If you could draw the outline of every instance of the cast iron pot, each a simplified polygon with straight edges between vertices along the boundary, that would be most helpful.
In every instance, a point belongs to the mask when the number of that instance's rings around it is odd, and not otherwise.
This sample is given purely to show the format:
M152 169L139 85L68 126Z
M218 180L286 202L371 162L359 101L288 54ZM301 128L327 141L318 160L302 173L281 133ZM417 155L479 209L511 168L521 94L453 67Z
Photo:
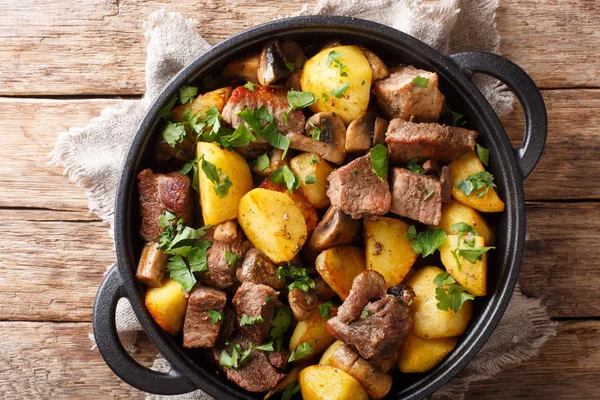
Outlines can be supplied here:
M293 39L303 44L322 43L329 39L338 38L349 44L364 44L388 62L411 64L438 73L442 91L453 105L466 114L472 128L479 132L481 141L490 151L490 168L495 177L500 197L506 202L506 211L496 217L496 249L491 261L488 280L488 296L476 300L472 321L453 352L432 371L422 374L397 374L388 399L420 399L433 392L461 370L483 346L500 320L511 297L518 276L525 241L525 208L522 184L542 155L547 133L547 118L543 99L532 79L519 67L502 57L488 53L470 52L445 56L415 38L383 25L354 18L331 16L311 16L277 20L245 31L215 46L188 65L170 81L145 114L134 137L124 162L115 204L115 237L118 265L110 271L99 288L94 307L93 326L98 349L109 367L125 382L146 392L169 395L185 393L199 388L218 399L257 399L263 396L246 392L229 381L197 350L186 350L181 345L181 340L166 333L156 324L144 305L144 288L133 278L143 243L138 235L139 219L136 174L149 164L148 152L152 136L158 133L162 123L158 113L182 84L197 83L207 74L217 75L226 63L250 50L256 49L271 38ZM115 312L118 299L128 298L146 334L173 367L169 373L155 372L140 365L129 356L120 343L115 326ZM518 96L524 111L526 127L522 148L514 149L494 111L470 79L474 72L485 73L501 80Z

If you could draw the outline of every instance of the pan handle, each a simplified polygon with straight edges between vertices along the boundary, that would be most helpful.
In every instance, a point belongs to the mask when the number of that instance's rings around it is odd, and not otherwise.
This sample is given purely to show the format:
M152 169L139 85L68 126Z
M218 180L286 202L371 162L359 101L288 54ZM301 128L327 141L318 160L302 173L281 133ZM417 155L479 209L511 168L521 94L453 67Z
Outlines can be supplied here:
M546 108L541 93L532 79L526 72L514 63L505 58L495 54L483 52L464 52L448 56L454 62L470 77L475 72L485 73L503 82L516 94L523 108L526 126L522 146L515 150L521 175L524 179L528 177L535 167L542 155L546 141L548 128Z
M122 346L117 333L115 318L116 307L120 298L127 297L119 270L115 265L106 275L98 291L93 308L93 329L96 342L99 351L106 363L117 376L130 385L146 392L164 395L173 395L187 393L197 389L189 380L173 368L167 373L158 372L147 368L137 363Z

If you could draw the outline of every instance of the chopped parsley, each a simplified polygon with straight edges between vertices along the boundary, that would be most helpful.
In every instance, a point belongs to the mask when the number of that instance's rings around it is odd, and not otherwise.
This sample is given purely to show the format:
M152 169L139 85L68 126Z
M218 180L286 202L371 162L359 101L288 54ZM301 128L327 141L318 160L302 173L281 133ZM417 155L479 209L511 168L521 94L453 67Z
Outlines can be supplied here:
M378 144L370 150L370 154L371 162L372 169L382 182L387 178L388 170L388 150L386 146L382 144Z
M341 53L337 51L333 50L329 52L326 62L329 68L334 67L339 69L339 72L340 76L344 77L348 76L346 72L344 71L343 71L347 66L340 61L339 57L343 56L342 53Z
M414 86L418 87L427 88L430 80L427 78L420 76L416 76L412 81L414 85Z
M350 82L348 82L344 84L337 88L332 89L330 93L331 93L331 95L336 97L337 98L342 98L344 95L346 91L349 86Z
M234 253L233 253L226 249L224 253L224 258L228 265L231 267L235 266L235 265L239 260L240 258L241 257Z
M329 100L329 96L325 93L322 93L321 96L323 99L323 103L325 103Z
M282 158L284 159L290 144L290 139L279 132L277 128L277 124L273 116L266 110L264 106L262 106L256 110L245 109L239 113L242 118L254 131L258 136L266 139L269 144L276 148L283 150ZM266 122L266 127L262 127Z
M305 184L314 184L316 181L316 175L314 174L311 174L307 175L304 181Z
M307 269L298 267L288 263L288 268L281 266L278 269L278 278L281 280L286 280L284 279L289 278L294 281L288 285L288 290L293 290L291 289L298 288L307 293L310 289L315 290L315 283L313 279L308 275Z
M310 161L310 164L313 165L317 163L321 163L320 162L316 156L314 155L313 155Z
M295 70L295 64L291 62L287 62L286 64L285 62L286 67L290 72L294 72Z
M232 181L230 179L227 175L222 173L222 168L217 169L214 164L211 163L202 158L201 164L201 168L205 175L211 182L215 184L213 188L215 192L219 198L223 198L228 195L229 190L232 185Z
M333 305L331 301L328 301L318 306L318 310L322 318L328 319L331 317L332 309L331 311L332 305Z
M199 185L198 164L200 158L196 158L184 164L179 173L183 175L187 175L191 170L192 172L191 181L191 185L193 189L197 192L199 192L199 188L198 183Z
M420 254L424 257L432 254L445 242L447 235L443 229L431 229L417 233L415 226L411 225L405 235L405 239L409 240L413 249L416 254Z
M256 162L256 166L258 170L258 171L262 172L267 169L270 165L270 161L269 157L267 153L264 153L257 158Z
M248 146L250 142L257 141L254 135L244 124L240 124L235 130L232 134L223 136L220 139L220 144L224 147L228 149L235 147L239 147Z
M263 317L259 315L260 316L249 316L243 313L239 323L240 328L241 327L247 325L252 326L256 324L257 323L263 323L265 322Z
M300 386L298 382L292 382L286 386L284 392L283 390L282 399L280 400L291 400L294 395L299 392L300 388Z
M255 91L255 86L256 86L253 82L249 81L244 85L244 87L253 92Z
M478 144L476 144L476 148L477 154L480 160L485 166L489 166L489 150Z
M219 364L225 368L232 369L238 369L244 361L248 358L252 351L252 345L247 350L243 351L241 348L240 344L234 344L232 347L232 351L231 356L226 349L221 350Z
M271 181L276 184L283 184L289 191L291 193L300 186L300 180L291 170L287 165L283 165L272 172L269 177Z
M189 102L191 103L198 92L198 87L187 86L186 85L182 86L178 89L179 98L181 103L181 104L185 104Z
M419 158L411 158L408 162L406 168L410 171L421 174L425 174L423 173L425 172L423 168L418 162Z
M168 121L162 131L162 137L171 147L175 147L179 143L181 143L187 134L185 128L184 123L176 123Z
M317 102L317 99L313 92L307 92L297 91L293 90L288 91L287 95L287 99L290 106L292 110L305 108Z
M288 329L290 325L292 316L292 312L290 308L286 306L282 307L277 307L275 310L275 315L272 322L272 327L270 333L274 344L278 351L283 343L284 336Z
M423 198L423 201L425 201L429 199L434 193L434 190L430 190L428 193L427 192Z
M476 192L476 196L480 198L484 197L488 192L490 188L495 188L496 186L494 183L494 178L492 174L486 171L482 171L474 174L469 175L466 179L459 182L455 185L466 195L464 196L469 196L472 192ZM485 188L485 190L480 192L480 190Z
M172 120L171 119L171 111L172 109L175 105L178 99L178 95L176 95L170 99L168 103L159 110L159 115L164 119L168 121Z
M208 312L210 319L212 325L216 324L218 321L222 321L224 317L224 314L221 312L215 310L209 309Z
M361 315L362 315L362 317L366 318L370 316L371 314L372 316L372 312L369 310L364 310Z
M433 282L437 285L436 292L437 308L443 311L451 310L455 314L459 312L463 304L468 300L472 300L476 297L467 292L465 288L456 283L455 279L446 272L437 275Z
M322 132L322 130L313 123L309 118L308 123L312 128L311 135L312 140L320 140L320 136Z
M299 344L297 348L291 353L288 359L288 362L291 362L299 360L309 356L312 354L314 350L309 342L304 342L300 344Z

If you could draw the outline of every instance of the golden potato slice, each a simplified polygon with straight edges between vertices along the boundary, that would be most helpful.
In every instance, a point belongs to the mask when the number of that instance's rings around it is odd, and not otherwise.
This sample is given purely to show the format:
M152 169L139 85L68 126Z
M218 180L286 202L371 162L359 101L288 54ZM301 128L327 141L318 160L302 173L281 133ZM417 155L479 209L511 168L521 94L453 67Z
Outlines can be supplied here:
M353 279L359 274L365 270L365 258L363 250L359 248L351 246L339 246L324 251L320 253L315 262L315 266L320 275L331 288L335 292L344 300L346 299L352 286Z
M443 311L437 308L437 302L435 291L437 286L434 282L435 277L445 271L440 268L433 266L427 266L416 271L405 283L413 288L416 296L411 306L411 312L413 317L414 329L413 333L418 336L424 339L431 339L460 336L465 330L471 318L473 309L472 300L467 300L463 305L459 312L455 314L451 310Z
M152 316L160 327L172 335L176 335L182 330L187 306L187 297L184 295L182 285L168 277L159 288L150 288L146 291L145 300L145 305Z
M433 368L440 362L453 350L457 343L457 338L422 339L414 335L410 335L404 339L400 352L398 363L399 370L404 373L420 373L429 371Z
M225 87L209 92L208 92L195 98L192 103L187 103L172 109L171 114L176 122L183 122L184 120L183 116L186 110L191 109L194 114L201 114L204 118L204 113L211 108L214 107L221 113L230 96L232 91L232 87Z
M330 200L326 193L328 185L327 178L333 169L323 158L316 154L312 153L303 153L290 160L290 169L297 175L300 180L300 186L299 188L315 209L322 209L330 206Z
M234 151L230 151L220 147L216 143L202 142L197 143L197 157L203 156L206 161L213 164L215 168L228 178L232 183L224 197L220 197L215 189L216 183L209 179L203 171L201 167L202 161L199 161L199 185L200 201L203 219L205 224L215 225L238 217L238 204L241 198L249 191L253 188L252 176L246 160ZM220 178L222 182L225 178Z
M476 173L485 171L485 168L474 151L471 151L465 156L450 162L452 190L452 196L457 200L466 205L483 212L500 212L504 211L505 204L498 196L494 188L490 188L486 195L480 198L476 196L476 193L483 192L487 189L482 187L478 192L474 191L468 197L456 185L461 181L467 179L468 176Z
M327 332L326 326L327 320L321 316L318 310L314 310L314 311L309 319L303 321L299 321L294 330L290 339L289 348L290 353L297 349L298 346L303 343L309 343L313 351L312 354L297 361L302 362L315 358L322 354L336 339ZM335 315L335 310L332 310L332 314Z
M473 264L457 254L460 264L460 269L458 268L455 257L452 253L457 247L458 235L448 235L444 244L439 248L441 260L448 273L462 286L471 294L475 296L485 296L487 283L487 253L482 254L482 259ZM477 235L474 239L474 247L484 247L485 243L484 238ZM467 248L464 243L464 235L461 241L461 248Z
M301 371L299 376L300 388L303 400L368 400L369 398L366 392L357 380L342 370L326 365L314 365L306 368Z
M492 228L482 216L474 209L456 200L452 200L451 202L443 205L442 208L442 216L440 225L431 227L444 229L447 235L454 234L451 230L452 225L462 222L471 226L477 231L478 235L483 237L487 246L492 246L495 241L495 234Z
M373 217L364 219L363 226L363 232L365 244L366 268L374 270L382 274L386 281L388 287L398 285L407 275L418 256L415 253L410 243L404 236L408 232L409 224L398 219L382 217Z
M305 63L300 82L302 91L314 93L319 100L309 107L315 113L331 111L337 113L342 119L346 125L352 121L361 117L365 114L370 100L370 90L372 79L372 71L369 63L363 52L356 46L337 46L322 50ZM340 63L346 67L340 68Z
M253 246L265 253L273 262L277 263L289 261L299 252L307 238L307 228L303 214L291 198L286 194L261 188L257 188L250 191L239 200L239 211L238 222Z
M339 346L344 344L345 343L339 340L337 340L327 348L321 357L319 361L320 366L321 365L331 365L331 360L336 350Z

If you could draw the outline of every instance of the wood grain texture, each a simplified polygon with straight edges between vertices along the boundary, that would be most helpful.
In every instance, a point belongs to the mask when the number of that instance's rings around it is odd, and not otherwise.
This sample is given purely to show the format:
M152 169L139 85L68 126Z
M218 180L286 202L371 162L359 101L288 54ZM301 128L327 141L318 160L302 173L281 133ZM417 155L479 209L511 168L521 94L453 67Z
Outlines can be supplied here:
M4 399L41 398L71 399L144 398L143 393L125 384L112 373L95 350L91 350L87 335L91 330L90 323L52 323L0 322L0 397ZM600 362L600 343L597 338L600 333L600 321L573 321L560 323L557 336L549 340L538 355L521 365L512 367L498 374L494 379L477 383L466 393L466 399L495 399L502 400L515 398L592 399L598 397L598 366ZM141 352L135 357L145 365L150 365L156 353L148 339L143 337L138 342Z
M180 11L187 17L196 19L198 29L212 45L253 25L269 21L279 15L287 15L299 10L302 3L265 0L258 2L248 2L240 0L220 0L169 2L165 0L136 1L124 0L109 0L67 1L38 0L23 2L0 0L0 60L0 95L63 94L141 94L144 90L145 41L141 24L151 12L161 8ZM523 66L541 87L600 87L600 61L597 56L597 50L600 46L600 4L592 0L558 0L538 1L504 0L499 10L497 21L502 38L502 53ZM317 0L305 1L312 7Z
M105 224L94 220L86 212L31 210L22 215L11 210L0 210L0 229L4 234L6 248L15 250L6 252L0 261L0 320L67 321L91 321L93 300L106 268L116 260ZM590 249L600 248L600 239L597 234L600 230L600 203L534 203L528 207L528 236L520 280L524 293L543 299L552 317L600 317L600 304L588 300L595 297L598 288L590 282L596 281L600 266L594 253Z

